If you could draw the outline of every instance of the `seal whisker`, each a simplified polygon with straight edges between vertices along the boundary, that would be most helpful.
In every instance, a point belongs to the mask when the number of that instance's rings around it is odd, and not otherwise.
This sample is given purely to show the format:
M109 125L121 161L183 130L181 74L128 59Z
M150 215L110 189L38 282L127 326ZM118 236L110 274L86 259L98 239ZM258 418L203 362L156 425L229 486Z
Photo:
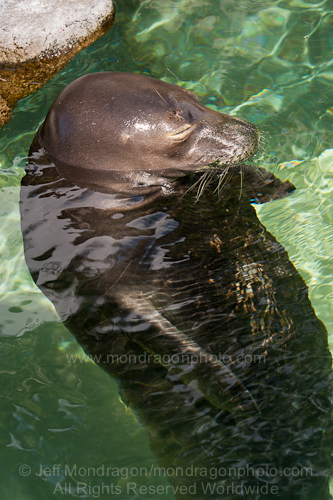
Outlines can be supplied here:
M165 100L157 90L156 88L155 91L164 102L167 106L167 102Z
M214 176L216 172L212 169L210 169L205 171L198 181L198 188L197 190L195 203L199 200L205 189L208 185Z
M110 292L122 277L130 265L133 261L132 259L129 263L128 261L128 263L120 274L112 285L108 288L104 294L106 296L107 296L111 293Z
M212 177L212 171L207 170L202 177L198 188L196 201L198 201L198 200L202 194L205 188L211 179Z
M240 201L241 197L243 189L243 171L242 166L240 169L241 183L240 191L239 195L239 199Z
M176 73L174 73L168 68L165 68L179 81L181 80L174 74Z
M225 167L221 172L220 176L219 174L219 179L218 184L215 190L214 189L214 193L217 192L219 201L220 201L222 196L220 191L221 191L227 182L227 181L231 176L231 174L228 167ZM229 176L227 178L227 175L229 172Z
M203 173L203 175L198 178L185 192L182 196L182 197L186 195L186 194L194 189L203 182L204 179L207 174L209 166L205 166L196 173ZM199 187L198 190L200 189Z
M265 148L259 141L258 148L260 149L264 152L266 152Z
M255 166L257 172L260 179L261 179L264 183L266 179L265 178L265 177L261 171L261 169L257 166Z

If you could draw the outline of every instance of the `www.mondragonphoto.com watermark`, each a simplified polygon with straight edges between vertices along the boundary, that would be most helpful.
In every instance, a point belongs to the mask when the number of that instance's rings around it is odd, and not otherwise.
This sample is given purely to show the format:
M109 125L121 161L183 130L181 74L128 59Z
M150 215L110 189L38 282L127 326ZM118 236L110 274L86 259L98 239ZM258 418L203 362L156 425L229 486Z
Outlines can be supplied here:
M248 364L265 363L266 359L265 354L258 355L246 354L242 354L232 357L226 354L220 354L216 355L212 354L207 355L204 353L200 353L200 355L192 354L184 354L164 355L152 354L145 352L139 355L131 354L123 354L119 355L115 354L99 355L90 355L90 356L78 354L66 354L67 362L72 364L79 363L86 363L92 361L98 364L109 364L113 363L120 364L132 364L153 362L163 366L184 365L195 365L199 363L203 363L215 361L225 364L244 363Z

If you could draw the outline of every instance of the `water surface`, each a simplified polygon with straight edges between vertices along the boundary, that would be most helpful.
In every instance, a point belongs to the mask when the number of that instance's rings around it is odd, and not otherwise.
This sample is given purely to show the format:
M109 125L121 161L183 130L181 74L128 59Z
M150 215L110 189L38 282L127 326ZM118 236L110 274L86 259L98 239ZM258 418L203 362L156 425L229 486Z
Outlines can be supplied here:
M150 449L146 432L119 399L116 384L83 355L72 336L59 321L53 307L34 285L24 261L18 209L19 187L26 156L34 134L56 96L64 86L83 74L98 71L127 71L144 73L172 83L178 83L195 92L205 105L246 119L257 125L264 137L254 162L293 182L298 189L291 197L264 205L257 209L260 219L289 252L289 256L309 286L311 299L318 316L326 325L333 344L333 267L333 148L333 0L314 3L303 0L274 1L158 0L140 2L120 1L115 25L104 37L78 55L39 91L18 103L11 120L0 132L0 206L1 228L0 244L1 414L0 440L2 446L0 491L2 498L13 500L72 497L92 498L102 494L98 488L108 477L97 477L97 466L111 467L118 479L114 482L125 489L130 480L145 484L168 484L166 480L138 470L159 466ZM173 493L168 490L162 498L173 499ZM95 477L87 471L88 466L95 468ZM39 478L41 463L45 471ZM130 490L126 498L135 498ZM79 482L88 485L85 491ZM71 483L73 490L64 490ZM148 493L141 498L153 498ZM78 354L78 358L67 357Z

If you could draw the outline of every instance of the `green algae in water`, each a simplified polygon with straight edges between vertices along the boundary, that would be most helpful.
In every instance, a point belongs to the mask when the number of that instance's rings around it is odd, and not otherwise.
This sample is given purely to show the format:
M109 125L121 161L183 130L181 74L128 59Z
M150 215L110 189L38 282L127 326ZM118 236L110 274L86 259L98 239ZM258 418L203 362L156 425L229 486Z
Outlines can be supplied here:
M254 162L274 171L281 179L289 178L298 189L291 197L261 206L257 210L264 224L288 250L291 259L306 280L310 290L310 297L318 315L333 335L333 243L333 93L333 1L311 2L305 0L267 1L232 1L155 0L140 2L119 2L115 25L102 39L83 51L39 91L18 103L11 120L0 132L0 209L1 223L0 252L2 393L3 401L0 440L7 452L1 468L2 499L44 498L46 493L54 493L58 480L64 486L67 477L54 474L40 478L35 475L40 464L77 464L85 467L103 464L119 468L158 465L149 447L146 432L119 400L116 384L88 360L78 363L67 363L67 354L83 355L65 328L59 323L53 307L34 285L24 262L18 210L19 186L31 140L54 99L64 86L85 73L97 71L127 71L144 73L185 87L195 92L205 105L249 120L257 125L263 136L260 150ZM97 487L103 480L84 476L82 481ZM33 472L25 477L18 468L27 463ZM127 480L120 477L113 482L124 488ZM58 488L53 498L67 498ZM162 498L174 498L169 491ZM155 484L162 484L160 477Z

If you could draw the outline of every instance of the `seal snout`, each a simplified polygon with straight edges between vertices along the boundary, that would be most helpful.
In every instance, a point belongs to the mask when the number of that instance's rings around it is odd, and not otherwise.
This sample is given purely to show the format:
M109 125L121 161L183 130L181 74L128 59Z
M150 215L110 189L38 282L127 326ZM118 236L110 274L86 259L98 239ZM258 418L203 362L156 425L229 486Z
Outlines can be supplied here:
M224 146L221 152L220 161L230 164L238 163L247 159L254 155L258 148L259 144L260 133L256 126L240 118L227 115L221 115L221 120L218 129L220 134L224 139Z
M221 113L214 112L214 116L210 115L209 120L205 120L205 124L200 133L196 146L198 150L202 150L204 145L206 150L209 150L209 155L206 156L206 162L209 157L211 163L216 161L220 166L237 164L249 158L255 154L259 145L260 134L256 126L242 119Z

